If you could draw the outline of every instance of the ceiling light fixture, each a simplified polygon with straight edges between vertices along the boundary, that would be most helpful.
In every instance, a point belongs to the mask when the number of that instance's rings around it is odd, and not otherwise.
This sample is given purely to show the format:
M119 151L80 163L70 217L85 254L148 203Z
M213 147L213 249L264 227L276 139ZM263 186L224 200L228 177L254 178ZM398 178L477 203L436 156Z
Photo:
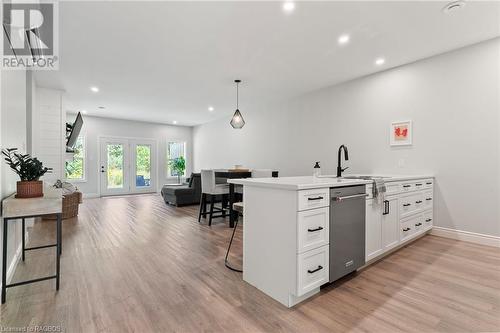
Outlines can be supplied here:
M79 111L83 114L87 114L87 112L88 111L84 110Z
M385 63L385 59L383 58L377 58L375 62L376 65L379 66L384 64Z
M347 44L350 40L350 36L346 34L341 35L338 39L338 43L341 45Z
M283 4L283 10L286 12L292 12L295 8L295 3L293 2L288 1Z
M449 3L443 8L443 12L446 14L448 14L459 10L463 8L467 4L463 1L454 1Z
M91 86L93 87L90 87L90 90L95 93L99 92L99 88L95 86Z
M105 109L105 106L98 106L99 109Z
M175 120L174 119L173 124L177 124L177 121Z
M239 110L239 83L242 81L238 79L237 78L234 82L236 83L236 88L237 92L236 97L236 109L232 118L230 122L230 125L235 129L241 129L245 124L245 122Z
M210 106L208 107L208 111L213 112L214 111L214 107Z

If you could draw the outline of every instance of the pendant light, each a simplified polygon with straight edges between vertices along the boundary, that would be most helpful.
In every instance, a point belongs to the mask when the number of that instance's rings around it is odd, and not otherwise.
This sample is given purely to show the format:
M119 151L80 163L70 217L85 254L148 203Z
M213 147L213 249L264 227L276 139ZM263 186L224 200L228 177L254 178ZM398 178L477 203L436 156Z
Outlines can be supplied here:
M230 125L235 129L241 129L245 124L245 122L239 110L239 83L242 81L237 79L236 81L235 79L237 93L236 108L236 110L230 122Z

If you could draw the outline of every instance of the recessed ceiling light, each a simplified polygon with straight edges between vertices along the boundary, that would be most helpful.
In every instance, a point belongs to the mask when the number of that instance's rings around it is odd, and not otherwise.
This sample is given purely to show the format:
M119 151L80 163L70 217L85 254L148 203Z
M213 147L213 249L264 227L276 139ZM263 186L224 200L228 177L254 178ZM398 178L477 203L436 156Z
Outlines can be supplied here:
M346 34L341 35L338 39L338 43L341 45L347 44L349 42L350 38L350 36Z
M99 88L95 86L91 86L93 87L90 87L90 90L95 93L99 92Z
M98 106L99 109L105 109L105 106Z
M457 11L463 8L463 6L464 8L466 3L463 1L454 1L449 3L443 8L443 12L447 14L450 13Z
M177 121L175 120L174 119L173 124L177 124Z
M79 111L83 114L87 114L87 112L88 111L84 110Z
M295 3L290 1L288 1L283 4L283 10L286 12L292 12L295 8Z
M375 62L375 64L379 66L384 64L385 63L385 59L383 58L377 58Z
M214 107L210 106L208 107L208 111L213 112L214 111Z

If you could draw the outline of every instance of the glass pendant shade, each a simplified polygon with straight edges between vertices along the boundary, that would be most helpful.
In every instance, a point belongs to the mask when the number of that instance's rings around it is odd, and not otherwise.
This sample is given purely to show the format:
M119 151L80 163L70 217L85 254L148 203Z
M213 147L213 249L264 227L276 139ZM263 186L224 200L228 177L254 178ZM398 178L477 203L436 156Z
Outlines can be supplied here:
M235 129L241 129L245 124L245 122L239 110L237 108L230 122L231 126Z

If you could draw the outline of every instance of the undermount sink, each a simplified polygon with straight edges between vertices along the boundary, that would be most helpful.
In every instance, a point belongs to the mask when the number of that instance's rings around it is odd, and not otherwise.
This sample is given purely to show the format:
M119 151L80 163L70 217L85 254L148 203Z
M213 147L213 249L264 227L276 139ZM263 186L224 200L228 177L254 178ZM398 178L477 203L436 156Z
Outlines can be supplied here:
M346 175L348 176L344 176L341 178L348 179L361 179L366 180L381 179L385 179L390 178L392 177L384 176L383 176L365 175Z

